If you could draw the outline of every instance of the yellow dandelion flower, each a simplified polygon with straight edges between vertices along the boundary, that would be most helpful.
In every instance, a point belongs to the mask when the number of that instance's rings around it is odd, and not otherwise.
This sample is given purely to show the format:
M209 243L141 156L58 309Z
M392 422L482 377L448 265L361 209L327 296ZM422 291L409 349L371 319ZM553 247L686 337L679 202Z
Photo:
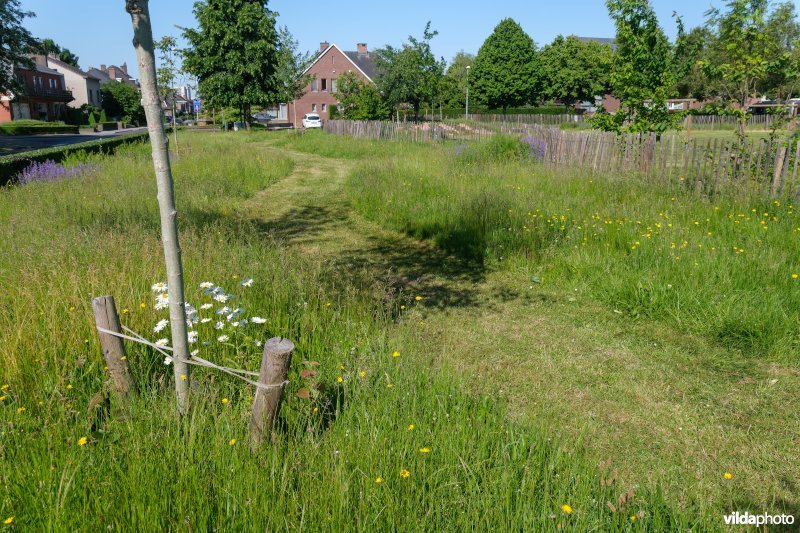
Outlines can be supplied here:
M405 479L409 477L410 477L411 473L408 470L404 468L405 469L401 469L400 474L401 478Z
M393 358L394 356L395 358L400 356L400 352L398 351L394 351L392 354Z
M182 381L186 381L187 380L187 376L185 375L181 375L180 378Z
M791 273L791 278L794 279L798 279L798 277L800 277L797 273L793 273L792 275Z
M0 396L0 401L4 401L6 398L5 394L4 396Z
M574 511L573 510L571 506L567 504L563 504L561 507L561 510L566 514L570 514Z
M393 385L392 383L388 383L387 386L387 388L391 389L392 387L393 389Z
M122 356L121 355L120 360L123 361L127 360L127 356Z
M7 518L3 521L4 526L5 525L9 525L13 523L14 519L14 517L12 516Z
M146 304L142 302L141 304L140 302L140 308L144 309L146 308Z
M70 313L71 312L75 311L75 307L74 306L70 306L69 309Z
M402 310L406 309L406 306L405 305L401 305L400 309Z
M74 387L70 384L68 384L66 388L68 389L66 390L72 390L73 388Z
M725 478L723 479L729 480L733 478L733 477L732 473L728 472L725 472L723 477Z
M0 389L1 390L5 391L9 389L10 386L8 384L4 384Z
M416 296L415 299L416 301L420 301L424 298L421 296Z
M79 445L77 446L82 446L86 445L87 441L87 437L84 436L84 437L79 438L77 444Z
M342 383L343 381L343 377L339 376L338 378L337 376L337 381L338 383Z
M313 413L317 413L318 412L318 408L316 407L314 407L312 411Z
M222 404L228 404L229 402L228 398L223 398L221 401Z
M414 424L409 424L407 429L409 430L407 431L411 431L415 428Z
M26 411L26 408L24 407L20 407L17 409L17 413L22 413Z
M426 447L424 447L419 449L419 452L425 454L430 453L430 448Z
M630 518L631 521L634 522L635 522L637 518L636 515L631 515Z
M129 309L128 308L124 308L122 312L123 314L127 314L129 313Z
M229 442L229 446L234 446L236 443L237 442L235 438L231 438Z
M380 477L376 477L375 482L377 484L381 484L383 481L384 480Z
M361 371L360 373L359 371L359 376L364 377L366 376L366 371Z

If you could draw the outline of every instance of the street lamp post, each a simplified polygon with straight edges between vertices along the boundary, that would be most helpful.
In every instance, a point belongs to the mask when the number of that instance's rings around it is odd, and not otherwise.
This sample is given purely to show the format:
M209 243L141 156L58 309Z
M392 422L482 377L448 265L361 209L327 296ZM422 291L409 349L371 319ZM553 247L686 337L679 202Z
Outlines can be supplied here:
M466 101L465 116L465 120L469 120L469 79L470 65L467 65L466 68L467 75L466 76Z

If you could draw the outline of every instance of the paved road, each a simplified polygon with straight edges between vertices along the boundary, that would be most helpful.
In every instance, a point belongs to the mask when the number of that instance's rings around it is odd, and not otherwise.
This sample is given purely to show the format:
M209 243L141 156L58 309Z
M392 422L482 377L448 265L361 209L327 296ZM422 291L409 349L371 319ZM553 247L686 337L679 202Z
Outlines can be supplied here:
M0 136L0 155L6 155L41 149L80 143L106 138L145 132L148 128L144 127L114 131L86 134L59 134L19 136Z

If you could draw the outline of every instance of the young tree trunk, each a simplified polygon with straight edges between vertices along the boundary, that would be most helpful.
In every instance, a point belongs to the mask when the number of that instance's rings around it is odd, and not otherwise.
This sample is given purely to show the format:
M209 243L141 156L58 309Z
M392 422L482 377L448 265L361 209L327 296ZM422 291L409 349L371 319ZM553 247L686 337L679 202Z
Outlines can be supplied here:
M184 297L183 270L176 220L177 213L174 200L174 188L169 159L166 131L161 120L161 106L157 88L153 38L149 12L148 0L126 0L126 10L131 16L134 33L133 43L137 54L142 95L142 102L146 116L156 176L162 235L167 275L170 319L173 348L173 362L178 411L183 414L187 413L189 400L189 355Z
M176 160L179 156L178 137L177 123L176 120L176 103L177 93L173 92L172 110L173 124L173 134L175 146L175 150Z

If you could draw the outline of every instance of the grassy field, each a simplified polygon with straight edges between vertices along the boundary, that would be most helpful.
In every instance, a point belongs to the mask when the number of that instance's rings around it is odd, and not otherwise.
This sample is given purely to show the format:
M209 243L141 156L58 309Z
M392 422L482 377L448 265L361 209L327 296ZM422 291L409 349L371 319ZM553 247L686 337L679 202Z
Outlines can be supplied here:
M129 360L142 393L128 406L112 405L110 413L87 409L93 395L106 388L103 361L92 324L91 296L114 293L124 323L154 340L168 333L152 331L165 312L155 310L152 285L164 279L154 184L147 146L123 147L115 157L91 158L100 170L83 178L0 191L0 384L0 519L10 528L33 531L154 530L636 530L721 529L721 511L797 512L798 343L797 217L790 205L709 205L693 197L673 197L629 180L556 175L529 164L505 162L502 147L487 145L462 158L447 148L280 134L203 134L186 135L174 167L189 300L209 322L197 324L200 354L216 362L256 370L260 359L257 342L279 334L295 341L297 349L277 442L253 456L246 446L251 387L205 370L193 372L193 410L183 421L175 417L169 367L152 350L129 345ZM198 286L208 280L232 293L245 318L264 317L267 321L213 329L219 307ZM297 390L321 384L321 392L304 400ZM318 376L300 378L305 368L317 368Z

